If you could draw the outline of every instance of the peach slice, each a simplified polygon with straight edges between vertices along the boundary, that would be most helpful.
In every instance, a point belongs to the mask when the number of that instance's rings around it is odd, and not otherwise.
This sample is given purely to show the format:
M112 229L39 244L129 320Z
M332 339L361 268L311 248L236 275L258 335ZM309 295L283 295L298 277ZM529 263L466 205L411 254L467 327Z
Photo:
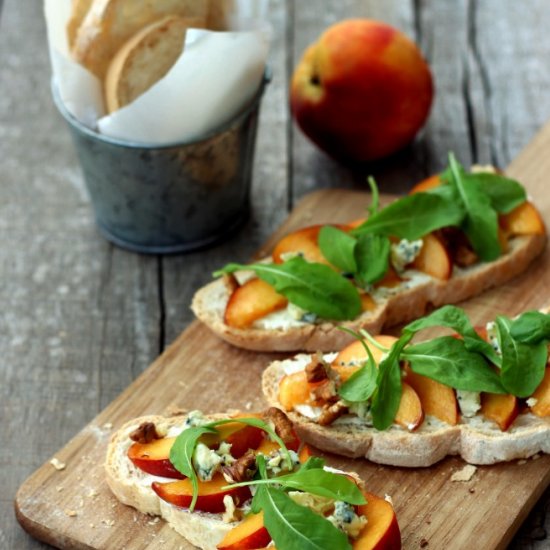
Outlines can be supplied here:
M368 311L373 311L377 306L376 302L374 300L370 294L366 293L361 293L360 296L361 303L361 307L363 312Z
M360 533L358 537L352 544L352 550L401 550L401 536L395 512L389 502L375 495L368 493L364 493L367 503L358 507L358 514L363 515L368 519L367 523Z
M546 367L545 374L543 380L534 393L532 397L536 400L536 404L531 407L531 412L535 415L541 417L546 417L550 416L550 367Z
M424 192L439 186L441 183L440 174L434 174L414 185L409 192L409 194L412 194L420 192Z
M419 254L412 263L412 267L417 270L425 273L435 278L442 280L448 280L452 272L452 260L447 250L436 234L430 233L423 237L423 245Z
M546 231L544 223L537 209L529 202L525 202L518 206L509 213L499 217L500 225L507 235L511 236L518 235L528 235L535 234L544 235Z
M230 297L225 310L224 321L226 325L236 328L244 328L248 327L255 321L275 311L285 308L288 302L286 298L275 291L273 287L264 281L258 278L253 278L235 290Z
M456 425L459 420L459 413L458 404L455 393L453 389L427 377L413 372L408 365L405 369L406 375L405 380L416 392L419 396L423 411L427 415L431 415L450 425Z
M424 418L424 414L421 402L419 397L415 390L407 383L403 381L402 386L402 393L400 403L394 422L399 425L408 430L413 431L420 426Z
M275 247L272 253L272 258L275 263L283 263L285 255L291 253L300 253L307 261L331 265L323 256L318 245L318 237L323 225L315 225L310 227L302 228L287 235L280 240Z
M332 362L332 366L336 367L353 363L360 365L369 358L361 341L355 340L341 350ZM378 335L373 338L385 348L390 348L398 340L394 336L384 335ZM379 349L369 342L366 343L371 352L376 363L379 363L384 353L384 352Z
M312 402L310 394L312 386L308 383L305 371L302 370L283 376L279 384L279 401L284 410L291 411L295 405L304 404L311 404Z
M229 494L233 499L237 507L247 501L251 496L249 487L235 487L227 488L228 483L219 471L213 477L211 481L205 482L199 480L198 485L198 494L195 509L203 512L222 513L226 510L222 499ZM188 508L192 502L193 494L193 487L190 479L186 479L165 483L153 482L151 487L160 498L165 501L176 506Z
M127 455L134 465L143 471L153 475L170 478L179 479L183 479L185 476L175 469L169 459L170 451L175 439L175 437L168 438L156 439L149 443L140 443L136 442L131 445L128 450Z
M388 270L382 279L374 284L375 288L383 287L388 288L392 288L397 286L403 282L403 280L397 273L394 268L390 265Z
M506 395L486 393L481 393L481 414L486 418L495 422L502 431L506 431L514 421L519 412L518 399L512 395Z
M271 537L268 532L263 523L263 512L256 514L250 514L241 522L237 526L230 530L217 546L218 550L252 550L267 546L271 542Z

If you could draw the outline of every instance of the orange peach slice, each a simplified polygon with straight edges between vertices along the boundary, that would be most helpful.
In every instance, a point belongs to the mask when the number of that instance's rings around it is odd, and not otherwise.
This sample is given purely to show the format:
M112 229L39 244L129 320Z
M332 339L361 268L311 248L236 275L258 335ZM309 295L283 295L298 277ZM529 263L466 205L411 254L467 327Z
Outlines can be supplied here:
M406 375L405 380L416 392L419 396L423 411L427 415L431 415L450 425L456 425L459 420L459 413L458 404L455 393L453 389L427 377L413 372L409 367L405 368Z
M352 544L352 550L400 550L401 546L401 536L396 515L390 503L374 494L364 493L367 503L358 507L358 515L364 515L367 519L367 523L360 533L358 537Z
M423 245L419 254L412 263L412 267L417 270L425 273L435 278L442 280L446 280L450 278L452 271L452 261L447 249L435 234L431 233L423 237Z
M323 225L316 225L297 230L287 235L280 240L275 247L272 253L272 258L275 263L283 263L286 254L293 253L300 253L307 261L331 265L322 254L318 244L318 237Z
M263 512L256 514L250 514L241 522L237 526L230 530L217 546L218 550L251 550L264 547L271 541L271 537L268 532L263 523Z
M481 414L486 418L495 422L502 431L506 431L514 421L519 412L518 399L512 395L505 395L486 393L481 393Z
M227 488L228 483L219 471L213 477L211 481L203 482L199 480L198 485L198 495L195 509L206 512L217 513L222 513L226 510L222 499L227 495L231 495L237 507L249 499L251 495L249 487L237 487ZM176 506L188 508L192 502L193 494L193 487L190 479L187 478L182 480L165 483L153 482L151 487L161 499Z
M177 479L183 479L184 475L174 468L169 459L171 448L175 440L175 437L156 439L149 443L140 443L136 442L131 445L128 450L127 455L134 465L143 471L153 475Z
M541 417L546 417L550 416L550 367L546 367L545 374L543 380L534 393L532 398L536 399L536 403L531 408L531 412L535 415Z
M542 235L546 233L545 226L543 221L537 209L529 202L526 202L521 204L509 213L500 216L500 225L507 235L511 236L518 235L526 235L537 234Z
M416 184L417 185L413 186L409 192L409 194L412 194L420 192L424 192L428 190L432 189L441 185L441 180L439 174L434 174Z
M279 384L279 401L284 410L291 411L295 405L312 403L310 394L312 386L308 383L305 371L304 370L283 376Z
M419 396L411 386L404 381L402 384L402 393L400 403L394 422L399 425L408 430L413 431L420 426L424 418L424 414Z
M248 327L255 321L275 311L285 308L288 302L286 298L274 290L274 288L264 281L258 278L255 278L248 281L233 292L227 304L224 317L224 321L226 325L236 328L244 328Z
M335 367L342 365L346 365L355 364L360 365L368 359L367 353L361 341L355 340L341 350L332 362L332 366ZM373 338L384 347L389 349L398 340L394 336L384 335L378 335ZM365 342L371 352L376 363L378 364L382 357L384 352L369 342Z

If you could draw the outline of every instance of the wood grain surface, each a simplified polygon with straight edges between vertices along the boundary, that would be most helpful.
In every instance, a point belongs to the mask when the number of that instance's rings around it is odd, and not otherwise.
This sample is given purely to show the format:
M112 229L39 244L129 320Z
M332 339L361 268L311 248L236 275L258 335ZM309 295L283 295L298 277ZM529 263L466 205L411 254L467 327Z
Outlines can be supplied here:
M110 433L131 418L145 414L165 414L173 410L198 408L209 413L231 409L260 411L265 405L260 394L261 370L277 355L246 352L223 343L195 321L135 382L73 440L55 455L66 467L59 471L50 463L45 464L22 485L16 497L17 516L24 528L37 538L64 549L155 548L193 548L161 522L157 522L117 502L104 482L102 466ZM426 543L432 548L459 550L465 548L504 549L521 523L550 482L550 455L487 467L479 467L470 482L453 482L451 476L466 465L460 459L449 458L428 469L405 469L384 467L365 461L325 455L332 466L357 472L365 479L369 491L390 495L396 508L405 548L421 547ZM540 296L547 296L550 288L550 253L546 252L525 274L497 290L468 302L466 306L474 324L486 322L498 311L515 312L542 305ZM293 228L324 221L345 222L361 215L368 198L366 193L338 190L322 190L306 196L265 248ZM542 159L543 152L550 146L550 124L510 169L511 173L524 181L546 218L550 218L550 196L545 195L546 169L550 164Z
M209 279L211 271L230 260L245 261L262 244L300 198L314 189L364 189L365 175L372 173L386 192L404 192L424 175L440 170L450 149L467 165L472 161L506 166L550 117L550 13L547 0L452 0L358 0L301 2L289 0L270 0L270 19L275 33L270 62L275 75L263 103L255 165L252 197L253 215L244 230L221 246L180 257L140 256L117 249L103 240L95 229L89 200L69 136L52 104L49 91L50 72L41 0L4 0L0 2L0 156L3 168L0 189L0 382L1 409L0 438L0 549L35 550L48 547L25 534L13 515L13 500L19 485L122 392L192 320L189 304L193 291ZM317 151L292 124L286 103L290 73L305 48L329 24L347 17L374 17L399 27L420 44L432 68L438 92L427 127L411 147L391 158L369 166L343 167ZM550 491L546 491L509 546L516 550L548 548Z

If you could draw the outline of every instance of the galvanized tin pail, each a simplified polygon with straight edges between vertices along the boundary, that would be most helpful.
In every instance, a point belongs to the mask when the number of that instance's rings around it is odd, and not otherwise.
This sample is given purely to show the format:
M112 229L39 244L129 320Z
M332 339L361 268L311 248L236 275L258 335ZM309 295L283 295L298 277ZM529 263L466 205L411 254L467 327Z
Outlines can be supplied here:
M56 106L68 124L81 165L99 229L108 240L126 249L147 253L171 253L184 252L211 245L227 237L247 219L249 212L249 197L260 101L271 74L266 71L258 92L247 106L227 123L196 140L159 146L118 140L97 133L82 124L66 111L60 100L56 87L52 86L53 95Z

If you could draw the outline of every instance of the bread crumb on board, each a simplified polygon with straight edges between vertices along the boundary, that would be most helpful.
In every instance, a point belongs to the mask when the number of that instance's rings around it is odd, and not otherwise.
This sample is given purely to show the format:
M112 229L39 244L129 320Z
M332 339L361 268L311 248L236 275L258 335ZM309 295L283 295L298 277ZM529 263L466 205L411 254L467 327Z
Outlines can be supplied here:
M66 468L66 464L65 463L60 461L58 458L55 457L50 460L50 464L57 470L60 471L65 469Z
M476 472L478 467L468 464L461 469L454 472L451 476L451 482L466 482L471 480Z
M67 509L64 511L66 516L71 517L75 517L79 514L74 510L69 510Z

